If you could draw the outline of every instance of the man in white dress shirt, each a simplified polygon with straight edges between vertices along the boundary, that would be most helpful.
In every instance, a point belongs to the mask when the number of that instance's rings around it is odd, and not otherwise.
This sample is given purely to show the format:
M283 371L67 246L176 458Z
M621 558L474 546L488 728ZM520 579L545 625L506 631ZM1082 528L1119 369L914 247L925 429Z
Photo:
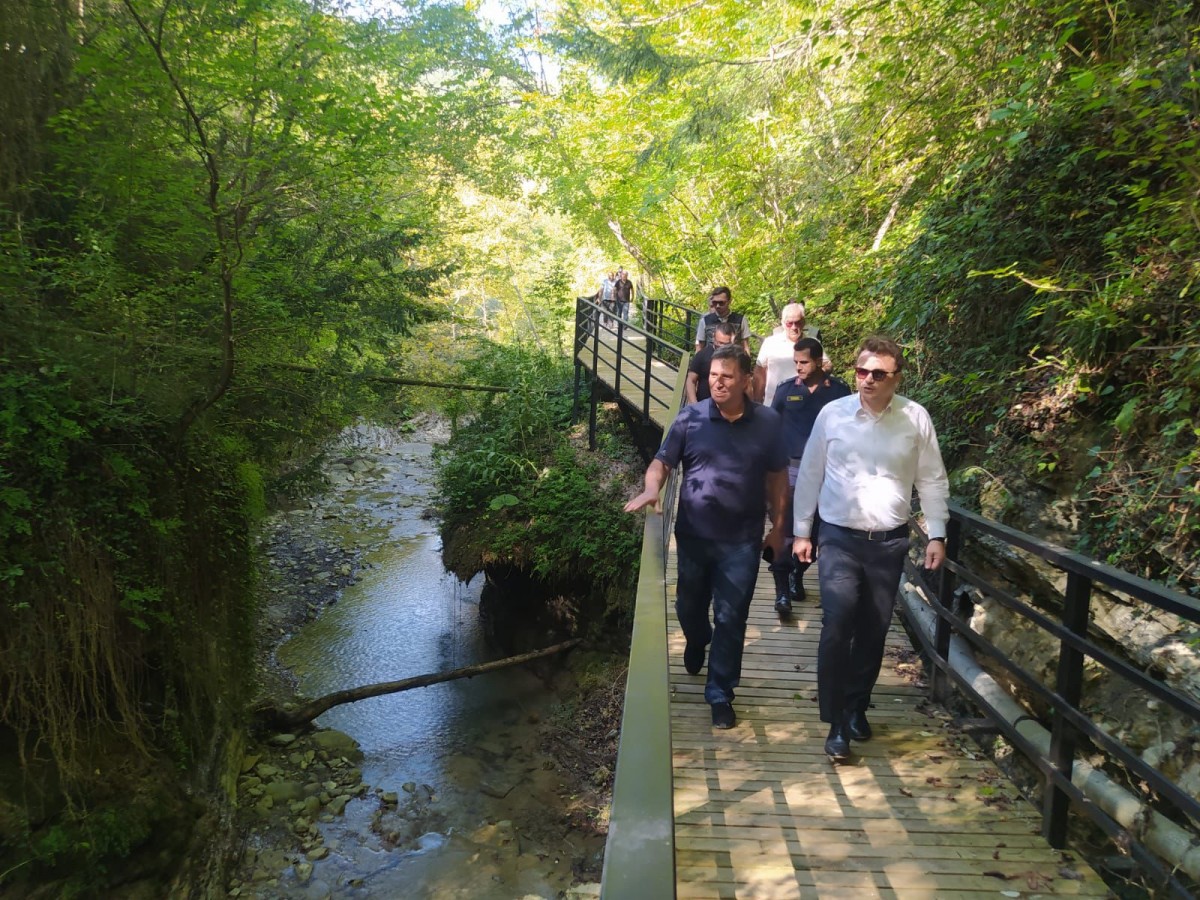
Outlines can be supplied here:
M824 752L834 761L848 758L851 740L866 741L872 736L866 713L882 663L884 646L909 545L908 525L913 487L917 489L929 537L924 566L936 570L944 560L949 486L932 421L923 406L896 394L904 363L902 348L889 338L871 337L861 344L855 368L858 393L826 405L818 415L798 472L794 497L794 554L799 563L810 562L818 556L823 621L818 650L818 696L821 720L831 725ZM822 525L816 554L810 538L813 516L819 504Z

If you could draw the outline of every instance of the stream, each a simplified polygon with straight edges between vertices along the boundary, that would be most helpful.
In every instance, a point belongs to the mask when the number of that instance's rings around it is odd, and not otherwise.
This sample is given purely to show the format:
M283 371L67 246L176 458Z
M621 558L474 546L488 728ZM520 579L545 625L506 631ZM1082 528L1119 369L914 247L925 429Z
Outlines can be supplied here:
M243 785L259 819L251 818L248 850L229 894L242 897L529 898L593 896L603 850L603 837L573 828L564 806L572 792L570 773L542 748L562 697L527 668L513 668L335 707L319 717L316 725L343 733L358 745L330 763L344 786L326 780L320 803L306 797L322 790L319 779L305 770L321 762L303 736L278 736L243 764ZM299 694L313 698L345 688L448 670L498 658L485 642L478 609L482 576L466 584L444 570L436 521L425 512L434 499L433 438L361 426L346 434L345 448L325 470L332 487L308 508L284 513L274 525L278 543L305 535L323 545L348 549L353 566L335 554L325 554L326 568L290 586L279 546L269 551L285 584L278 594L315 593L342 577L344 585L335 602L278 647L275 661L293 676ZM313 789L291 793L280 786L290 762L294 784L312 779ZM269 779L273 779L277 804L260 799ZM330 807L325 799L341 793L344 800Z

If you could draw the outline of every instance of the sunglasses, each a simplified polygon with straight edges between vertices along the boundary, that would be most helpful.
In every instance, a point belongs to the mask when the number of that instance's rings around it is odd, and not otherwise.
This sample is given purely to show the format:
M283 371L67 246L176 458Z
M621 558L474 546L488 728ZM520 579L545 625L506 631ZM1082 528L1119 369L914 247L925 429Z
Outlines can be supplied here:
M872 381L878 382L884 380L889 376L895 374L895 372L881 369L869 369L862 367L855 367L855 373L858 379L867 379L869 376Z
M784 328L800 328L804 325L804 320L798 320L796 321L787 321L783 322Z
M711 306L728 306L730 301L726 300L713 300L709 302Z

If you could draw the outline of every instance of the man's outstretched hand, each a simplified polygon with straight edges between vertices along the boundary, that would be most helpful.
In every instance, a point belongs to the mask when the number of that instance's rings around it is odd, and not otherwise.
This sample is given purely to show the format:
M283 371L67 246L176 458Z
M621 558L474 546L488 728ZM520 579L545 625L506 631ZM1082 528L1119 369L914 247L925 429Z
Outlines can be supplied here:
M644 491L628 501L624 508L624 512L631 513L649 507L653 509L657 509L658 491Z

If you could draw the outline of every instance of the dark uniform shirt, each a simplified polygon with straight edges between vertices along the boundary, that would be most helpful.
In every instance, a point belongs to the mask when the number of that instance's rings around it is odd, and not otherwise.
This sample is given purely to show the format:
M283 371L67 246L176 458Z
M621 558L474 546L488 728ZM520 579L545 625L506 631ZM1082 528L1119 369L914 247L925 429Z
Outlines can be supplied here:
M784 440L789 458L796 459L802 457L805 445L812 432L817 415L824 406L833 401L850 395L851 391L847 384L836 377L825 375L818 390L812 391L795 377L778 384L770 406L782 416Z
M707 400L710 396L708 378L711 366L712 356L716 349L715 344L707 344L699 351L693 355L689 364L689 372L698 375L698 382L696 392L697 401Z

